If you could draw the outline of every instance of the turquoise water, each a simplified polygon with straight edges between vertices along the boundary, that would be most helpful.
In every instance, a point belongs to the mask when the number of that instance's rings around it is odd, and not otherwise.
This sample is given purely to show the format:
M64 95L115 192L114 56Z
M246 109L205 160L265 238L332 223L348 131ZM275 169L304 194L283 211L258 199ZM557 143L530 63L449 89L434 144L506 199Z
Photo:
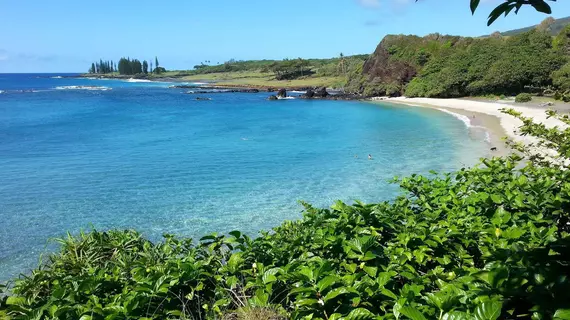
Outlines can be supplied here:
M270 94L204 94L213 101L198 101L182 89L170 89L168 83L130 83L124 81L46 78L35 75L0 75L0 197L0 280L6 280L37 265L40 253L50 249L46 244L48 239L94 226L99 229L118 228L135 228L154 240L164 233L196 237L212 232L226 232L239 229L254 235L261 229L269 229L285 220L301 218L301 207L297 201L304 200L319 206L330 206L337 198L349 202L358 199L368 202L388 200L398 193L396 186L386 183L392 176L426 173L430 170L448 171L472 164L489 149L482 136L472 134L465 124L449 114L429 109L344 101L264 100ZM80 85L103 86L111 90L80 90L69 87Z

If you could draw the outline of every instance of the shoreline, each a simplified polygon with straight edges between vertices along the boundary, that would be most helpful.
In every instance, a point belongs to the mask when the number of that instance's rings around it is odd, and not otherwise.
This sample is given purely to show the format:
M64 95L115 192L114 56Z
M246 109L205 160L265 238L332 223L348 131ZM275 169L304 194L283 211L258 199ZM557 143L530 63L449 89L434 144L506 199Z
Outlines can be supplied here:
M529 136L522 136L518 134L519 127L523 125L522 121L510 115L501 112L501 109L513 109L526 117L532 118L535 122L544 124L546 127L551 128L557 126L564 129L567 126L562 122L553 118L548 118L545 112L548 108L540 109L522 105L516 105L505 103L484 102L465 99L418 98L407 98L403 97L391 98L378 97L369 100L373 102L386 102L396 104L403 104L411 106L439 109L445 112L445 110L469 117L472 125L476 125L484 127L490 132L494 146L492 147L497 147L497 153L507 153L508 147L503 143L498 144L496 140L505 136L498 136L504 133L509 138L516 142L520 142L526 145L532 144L538 141L536 138ZM554 150L534 147L534 151L550 156L555 156ZM475 115L475 119L482 120L475 123L470 115Z

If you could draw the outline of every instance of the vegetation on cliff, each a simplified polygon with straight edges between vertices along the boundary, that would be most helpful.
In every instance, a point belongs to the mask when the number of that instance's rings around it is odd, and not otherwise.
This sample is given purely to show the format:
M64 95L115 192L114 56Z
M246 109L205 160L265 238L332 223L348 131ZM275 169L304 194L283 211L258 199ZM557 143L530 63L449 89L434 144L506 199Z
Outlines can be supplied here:
M236 231L227 236L209 235L196 242L167 235L162 242L152 243L134 231L92 232L60 240L61 252L49 256L45 264L15 282L7 297L0 301L0 310L14 319L188 319L221 318L244 309L271 310L293 319L462 319L569 319L570 303L567 298L570 290L570 169L559 163L570 160L570 130L548 129L514 113L526 123L521 132L541 138L544 144L558 151L561 159L547 159L518 145L533 161L521 167L519 157L486 159L477 167L447 174L428 177L416 175L396 181L405 192L392 201L375 204L357 203L351 206L337 201L330 209L317 209L305 203L305 216L301 221L287 222L254 240ZM570 125L568 116L557 116Z
M523 92L542 94L546 91L566 91L565 83L568 75L562 71L568 69L563 67L570 59L570 26L565 27L554 39L548 32L548 19L542 28L536 28L524 33L509 37L498 35L481 38L468 38L435 34L424 37L410 36L386 36L373 54L366 62L361 73L353 73L348 81L347 90L354 92L360 92L367 96L380 95L400 95L430 97L456 97L491 94L517 94Z

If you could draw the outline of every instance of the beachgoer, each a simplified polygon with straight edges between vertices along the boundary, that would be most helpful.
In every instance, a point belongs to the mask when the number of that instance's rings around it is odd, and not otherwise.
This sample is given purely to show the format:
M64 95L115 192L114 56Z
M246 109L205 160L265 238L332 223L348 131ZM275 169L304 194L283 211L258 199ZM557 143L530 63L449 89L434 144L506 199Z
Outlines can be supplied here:
M370 153L368 156L369 161L370 160L372 160L373 159Z

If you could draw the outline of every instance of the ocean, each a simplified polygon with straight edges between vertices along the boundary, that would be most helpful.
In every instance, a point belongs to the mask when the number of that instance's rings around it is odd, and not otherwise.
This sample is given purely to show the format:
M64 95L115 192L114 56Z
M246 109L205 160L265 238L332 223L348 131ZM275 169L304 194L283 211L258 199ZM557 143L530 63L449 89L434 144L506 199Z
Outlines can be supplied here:
M391 178L415 173L428 174L430 170L446 172L475 164L480 157L488 155L489 146L484 134L475 131L455 115L432 109L352 101L265 100L271 93L231 93L187 94L188 89L169 88L173 83L65 78L43 74L0 74L0 281L8 280L37 266L41 254L58 248L49 240L88 229L132 228L157 241L165 233L196 238L212 232L225 233L238 229L254 236L261 230L268 230L286 220L297 219L303 215L299 199L321 207L329 207L335 200L374 202L390 200L400 192L397 186L388 182ZM197 101L196 96L213 99Z

